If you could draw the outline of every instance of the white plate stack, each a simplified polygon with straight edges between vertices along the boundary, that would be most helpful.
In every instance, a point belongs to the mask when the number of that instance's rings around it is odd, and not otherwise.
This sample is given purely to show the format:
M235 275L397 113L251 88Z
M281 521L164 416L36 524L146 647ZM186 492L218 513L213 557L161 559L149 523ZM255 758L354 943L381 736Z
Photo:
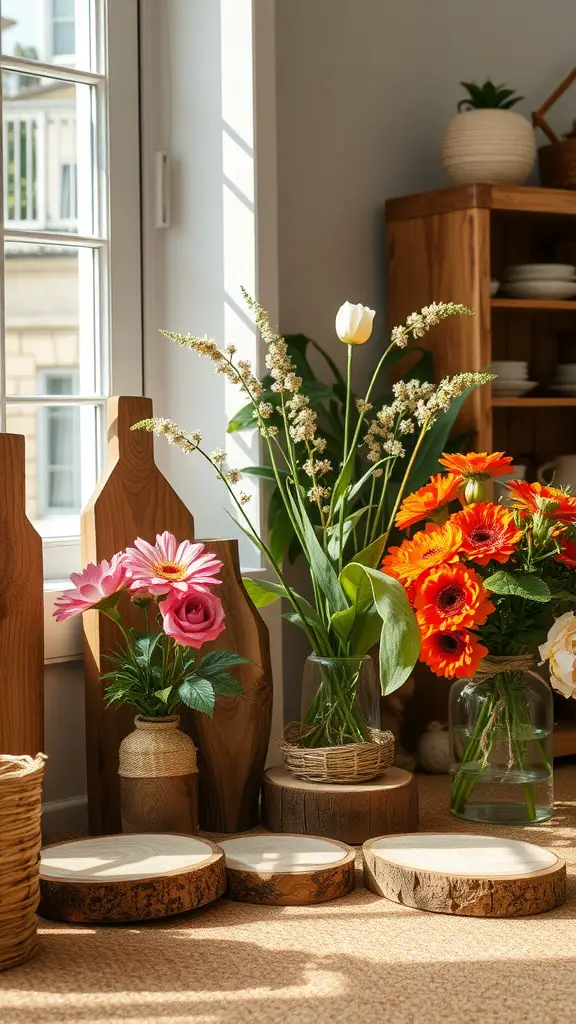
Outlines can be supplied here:
M556 393L572 397L576 397L576 363L557 364L554 380L551 385L550 390Z
M506 268L500 290L504 294L510 297L519 299L568 300L576 298L576 268L572 265L552 263L513 265Z
M538 386L538 381L529 381L528 376L528 361L521 361L504 360L506 361L493 361L491 371L497 375L496 379L492 382L493 397L522 397Z

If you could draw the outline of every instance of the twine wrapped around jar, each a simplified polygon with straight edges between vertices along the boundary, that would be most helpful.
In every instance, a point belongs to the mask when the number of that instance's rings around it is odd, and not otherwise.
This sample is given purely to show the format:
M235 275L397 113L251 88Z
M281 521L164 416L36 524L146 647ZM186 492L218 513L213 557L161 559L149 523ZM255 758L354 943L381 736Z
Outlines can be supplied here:
M16 966L26 961L36 953L38 947L36 910L39 902L39 856L41 845L41 803L45 756L39 753L35 758L25 755L20 756L0 755L0 970Z
M179 715L162 718L149 718L139 715L135 717L135 731L129 734L120 744L119 755L119 775L128 778L172 777L197 773L198 769L195 746L189 736L179 730Z

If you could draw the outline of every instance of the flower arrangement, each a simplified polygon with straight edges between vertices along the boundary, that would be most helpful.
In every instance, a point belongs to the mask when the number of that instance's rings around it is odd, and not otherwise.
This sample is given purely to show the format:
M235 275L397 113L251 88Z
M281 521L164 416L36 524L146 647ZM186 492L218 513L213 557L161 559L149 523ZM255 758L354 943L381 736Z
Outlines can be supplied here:
M570 490L513 480L507 484L512 507L506 507L487 500L486 485L489 478L506 474L513 459L501 452L445 456L439 460L448 472L431 478L428 484L402 501L395 524L404 530L421 523L423 527L387 552L382 561L382 570L402 583L416 616L421 638L420 660L444 678L490 680L483 707L462 751L452 790L451 807L457 814L464 811L475 784L487 768L494 745L503 740L508 752L508 770L523 770L530 756L529 712L522 699L522 672L530 669L531 656L539 645L542 659L550 661L552 685L565 695L574 693L576 623L573 611L565 611L576 599L576 497ZM524 786L529 821L537 817L530 786ZM543 743L537 745L545 769L550 769Z
M370 340L375 312L366 306L344 303L336 318L336 334L348 348L343 442L336 465L326 454L327 442L319 428L318 417L283 338L274 331L265 309L243 292L266 347L266 364L271 380L271 401L249 361L238 357L234 345L221 348L214 339L164 332L176 343L212 361L215 371L239 386L249 402L265 446L270 471L292 528L310 568L312 600L308 600L288 583L277 558L250 519L245 507L250 497L242 490L235 492L242 476L237 469L228 467L224 450L205 451L200 430L186 431L167 418L143 420L131 429L148 429L189 453L197 453L211 464L237 510L240 526L267 560L275 576L274 581L245 579L245 586L257 606L283 598L289 603L288 619L305 631L315 655L343 661L336 688L331 683L320 689L306 717L301 744L314 748L366 741L366 729L354 700L358 669L346 667L351 659L362 659L380 638L380 673L383 692L391 692L406 680L419 654L419 630L402 585L378 569L408 481L421 456L430 431L442 428L442 419L453 406L458 407L473 388L492 379L491 374L465 373L442 380L437 386L417 379L395 383L389 403L374 409L372 398L379 375L411 338L418 339L445 317L471 315L466 307L452 303L435 303L409 316L405 324L394 328L364 396L352 407L352 358L356 347ZM369 483L367 504L358 508L354 498ZM363 462L360 478L354 476L355 457L361 451ZM400 481L391 486L395 468L405 463Z
M110 681L105 691L108 705L127 703L135 706L144 717L153 718L173 715L180 704L212 716L217 695L239 695L243 688L227 670L247 660L227 651L208 652L199 660L197 654L204 644L217 638L226 627L222 603L212 589L222 582L217 576L223 564L200 543L178 542L172 534L164 532L153 545L138 537L132 546L97 565L89 564L83 572L70 577L75 589L64 592L57 600L54 615L59 622L94 608L117 624L123 642L119 648L106 656L112 667L102 678ZM145 623L144 631L124 627L119 601L125 591L142 611Z

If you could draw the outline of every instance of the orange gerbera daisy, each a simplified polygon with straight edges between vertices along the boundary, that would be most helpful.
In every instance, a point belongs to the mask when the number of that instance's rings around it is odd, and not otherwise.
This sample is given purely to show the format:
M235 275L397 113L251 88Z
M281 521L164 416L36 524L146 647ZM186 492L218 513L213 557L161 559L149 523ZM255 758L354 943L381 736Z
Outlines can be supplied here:
M474 675L483 657L488 654L488 650L481 644L476 636L467 629L459 629L451 632L437 631L422 637L420 659L432 669L437 675L449 678L466 678Z
M440 510L454 500L461 482L461 478L453 474L438 474L431 477L430 481L422 487L404 499L395 520L397 527L404 529L428 517L432 513Z
M565 564L569 568L576 571L576 541L565 538L560 541L561 549L562 549L555 557L556 560Z
M525 513L533 513L540 512L552 519L566 523L576 522L576 496L567 493L561 489L541 484L537 482L531 483L525 481L515 480L507 484L512 498L514 507Z
M453 522L449 521L441 526L433 526L415 534L411 540L405 540L399 547L392 547L382 561L381 567L384 572L400 580L406 584L414 580L427 569L446 562L455 561L463 540L461 530Z
M484 478L503 475L507 472L513 460L502 452L490 453L469 453L465 455L458 453L444 453L438 461L452 473L456 474L463 480L472 477L479 477Z
M424 632L429 632L481 625L485 624L488 614L494 611L494 606L488 599L488 594L479 575L472 568L461 563L454 563L440 566L432 570L417 584L414 604L419 625Z
M454 523L462 532L463 540L461 551L464 555L481 565L485 565L492 559L502 563L506 562L514 552L522 536L522 532L516 525L513 511L493 503L478 503L465 508L451 517L450 522Z

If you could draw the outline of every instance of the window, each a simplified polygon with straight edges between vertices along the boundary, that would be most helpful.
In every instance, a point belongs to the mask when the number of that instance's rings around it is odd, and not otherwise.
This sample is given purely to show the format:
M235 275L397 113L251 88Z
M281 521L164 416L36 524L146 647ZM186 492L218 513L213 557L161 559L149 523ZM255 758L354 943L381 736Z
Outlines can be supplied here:
M106 440L106 401L109 394L142 394L138 68L138 0L0 0L2 94L0 101L2 152L0 211L0 429L25 434L27 515L44 539L45 579L59 581L80 568L79 512L93 490L104 463ZM76 654L78 649L61 651L63 627L54 638L46 635L51 657Z
M80 514L81 499L80 444L80 408L63 405L53 405L38 409L38 448L37 452L39 493L38 500L39 515L50 516ZM70 396L78 391L78 371L73 369L51 368L40 371L40 393L52 396Z
M69 56L75 53L75 23L74 0L53 0L52 15L52 53L54 57Z

